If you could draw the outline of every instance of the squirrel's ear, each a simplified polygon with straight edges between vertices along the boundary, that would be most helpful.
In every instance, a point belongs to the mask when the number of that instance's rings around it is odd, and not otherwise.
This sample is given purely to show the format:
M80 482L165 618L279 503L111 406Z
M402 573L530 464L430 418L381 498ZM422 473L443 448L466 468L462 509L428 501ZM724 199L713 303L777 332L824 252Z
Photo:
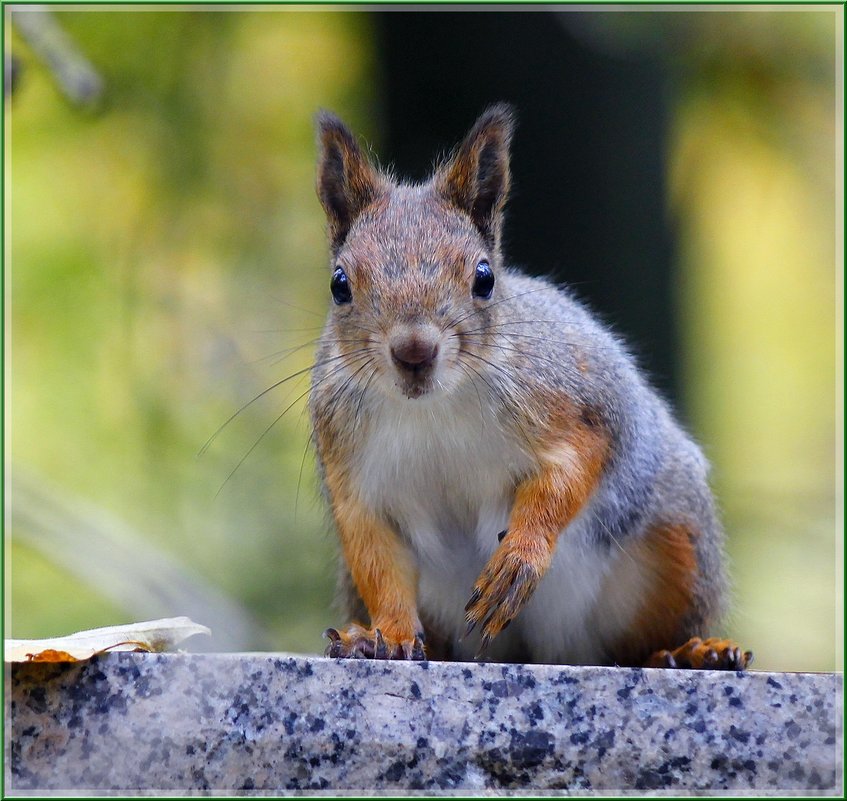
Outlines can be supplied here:
M318 113L317 122L319 151L317 173L317 193L328 219L331 244L334 251L343 243L353 223L364 208L386 189L387 181L368 160L361 150L352 133L338 117L326 111Z
M448 161L437 169L433 180L437 190L451 202L469 215L486 240L494 247L498 247L502 215L510 186L509 147L514 126L514 117L511 107L502 102L488 108L478 119L468 134Z

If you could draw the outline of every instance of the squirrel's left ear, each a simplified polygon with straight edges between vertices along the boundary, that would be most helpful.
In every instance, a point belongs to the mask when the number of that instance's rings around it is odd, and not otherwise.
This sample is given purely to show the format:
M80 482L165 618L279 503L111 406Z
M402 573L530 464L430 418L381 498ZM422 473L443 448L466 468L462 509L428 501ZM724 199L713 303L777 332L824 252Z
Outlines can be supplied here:
M467 213L490 246L496 249L499 245L502 212L506 202L510 185L509 148L514 126L514 115L511 107L503 102L490 107L482 114L449 160L437 169L433 181L436 189L453 204Z

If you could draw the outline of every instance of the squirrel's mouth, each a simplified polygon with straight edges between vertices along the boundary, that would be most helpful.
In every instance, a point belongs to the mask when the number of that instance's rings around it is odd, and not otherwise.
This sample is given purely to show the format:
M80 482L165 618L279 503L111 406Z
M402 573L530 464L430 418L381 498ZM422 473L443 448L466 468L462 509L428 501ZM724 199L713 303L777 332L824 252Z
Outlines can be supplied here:
M398 371L397 379L395 383L397 387L404 396L409 399L417 399L431 392L435 383L434 380L434 367L425 368L412 371Z

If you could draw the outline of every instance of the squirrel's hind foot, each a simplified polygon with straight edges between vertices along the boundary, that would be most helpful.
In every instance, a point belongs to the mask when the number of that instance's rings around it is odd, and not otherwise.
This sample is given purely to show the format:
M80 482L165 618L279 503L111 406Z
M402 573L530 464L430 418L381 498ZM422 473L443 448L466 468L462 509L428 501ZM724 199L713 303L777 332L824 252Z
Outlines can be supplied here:
M397 641L385 637L379 628L370 630L356 624L351 624L346 631L340 632L333 628L326 629L322 634L330 641L325 651L325 656L333 658L350 659L387 659L421 661L426 659L422 635L416 635L412 641Z
M752 662L754 654L750 651L742 652L741 648L732 640L717 638L702 639L695 636L673 651L663 650L655 652L645 663L643 667L693 669L730 670L745 670Z

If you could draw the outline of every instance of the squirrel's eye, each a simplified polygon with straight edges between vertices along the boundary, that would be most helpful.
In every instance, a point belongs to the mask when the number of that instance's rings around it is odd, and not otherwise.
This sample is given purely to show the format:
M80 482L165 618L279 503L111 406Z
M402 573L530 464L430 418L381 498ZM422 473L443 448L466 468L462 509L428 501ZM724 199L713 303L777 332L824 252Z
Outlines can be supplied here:
M489 299L492 294L495 282L495 277L487 260L481 260L476 267L474 281L472 289L473 296L483 299Z
M349 303L352 299L352 294L347 276L345 272L341 267L337 267L332 275L330 286L331 292L335 303L339 305Z

